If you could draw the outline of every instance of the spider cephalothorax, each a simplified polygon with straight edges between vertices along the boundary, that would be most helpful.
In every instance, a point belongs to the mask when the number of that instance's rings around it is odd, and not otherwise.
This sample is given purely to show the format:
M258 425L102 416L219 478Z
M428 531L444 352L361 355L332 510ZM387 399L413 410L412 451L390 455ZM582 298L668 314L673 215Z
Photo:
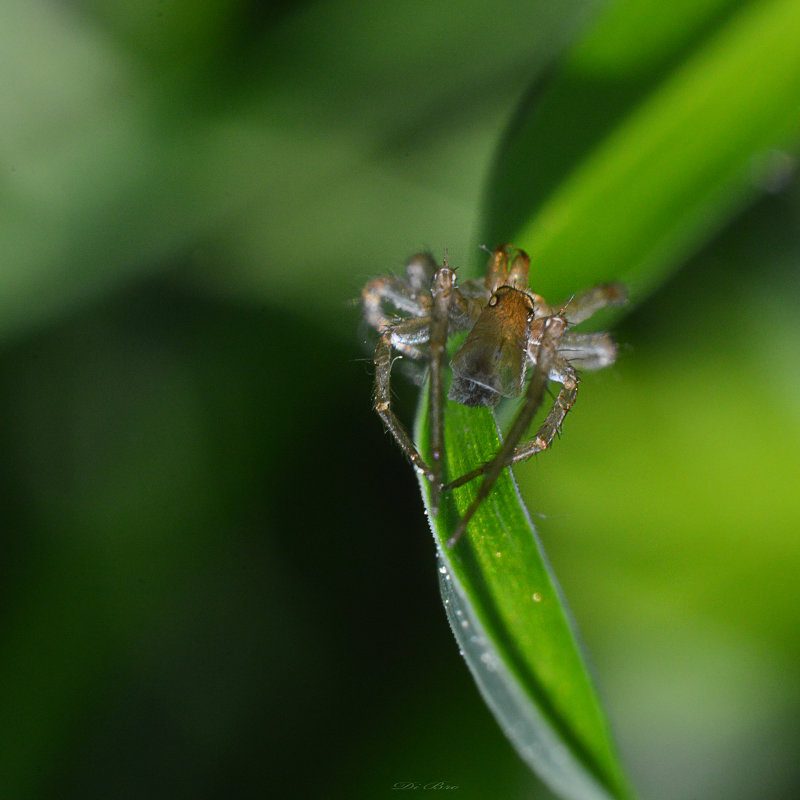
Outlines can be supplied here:
M616 346L607 333L575 333L568 330L605 306L622 304L626 297L624 287L616 283L604 284L579 294L560 306L553 306L527 288L530 260L525 252L503 244L492 252L483 284L469 279L457 287L455 273L446 262L439 268L429 253L413 255L406 268L407 280L390 275L367 283L361 295L365 319L380 332L374 358L376 369L374 407L412 465L431 482L432 511L437 512L440 491L459 486L480 475L485 476L476 496L447 542L453 546L504 468L548 448L576 399L578 380L576 368L598 369L615 362ZM499 451L493 458L443 487L442 482L443 434L443 366L449 334L466 330L469 334L451 360L452 378L448 394L449 399L468 406L496 406L502 398L526 397ZM416 359L428 359L430 370L430 418L431 464L426 463L391 407L391 371L393 350ZM563 386L537 433L531 440L521 443L552 379Z

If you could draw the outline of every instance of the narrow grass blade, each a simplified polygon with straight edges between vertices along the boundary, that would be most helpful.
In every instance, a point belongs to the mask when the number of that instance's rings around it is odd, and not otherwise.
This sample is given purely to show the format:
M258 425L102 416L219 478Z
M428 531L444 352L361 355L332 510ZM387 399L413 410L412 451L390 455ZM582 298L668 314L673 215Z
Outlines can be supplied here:
M581 649L573 621L509 471L505 471L489 498L477 512L461 542L449 550L446 544L459 514L465 510L477 490L477 481L444 495L438 517L429 516L440 551L444 600L453 629L469 666L490 708L522 757L552 787L568 798L621 798L629 795L617 755ZM489 410L469 408L447 401L446 416L446 448L450 473L453 477L489 457L500 443L493 417ZM426 395L424 391L418 415L417 437L426 451ZM423 494L429 503L429 486L422 481Z
M630 285L634 300L646 294L761 190L778 186L785 177L800 136L800 5L795 0L703 1L665 5L648 0L624 0L613 5L586 38L572 49L549 83L528 99L500 149L489 189L483 242L491 247L506 240L531 252L532 288L554 303L603 280L622 280ZM475 495L477 481L444 495L438 516L430 518L442 559L443 593L453 629L484 697L518 751L552 788L568 798L628 797L630 793L568 609L510 475L507 470L455 549L445 545L457 520ZM498 450L499 440L492 413L447 402L445 423L447 468L451 479L484 462ZM424 395L417 413L416 439L427 458L427 407Z

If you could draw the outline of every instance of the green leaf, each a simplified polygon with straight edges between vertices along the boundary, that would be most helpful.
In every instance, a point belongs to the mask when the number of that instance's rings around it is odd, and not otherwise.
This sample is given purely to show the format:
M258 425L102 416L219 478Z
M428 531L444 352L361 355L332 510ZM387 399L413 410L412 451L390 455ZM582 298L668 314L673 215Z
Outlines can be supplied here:
M432 527L439 546L444 599L453 630L484 698L522 757L552 787L569 798L605 798L629 796L609 730L578 643L576 629L509 470L505 470L487 501L476 512L463 539L452 549L445 544L457 520L475 495L479 480L443 495L437 517L430 514L430 488L425 478L420 481ZM456 477L490 457L500 444L492 412L446 401L445 430L449 477ZM417 418L417 434L423 453L427 453L427 392L422 392Z
M483 241L490 247L506 240L532 253L532 287L554 302L602 280L623 280L631 286L634 299L641 298L762 190L778 186L785 178L800 136L800 4L793 0L736 3L713 0L668 5L652 0L632 0L615 4L568 56L549 84L532 93L499 152L489 190ZM430 516L429 486L420 482L442 562L443 593L453 629L484 697L518 751L553 789L570 798L627 797L629 790L570 615L509 471L505 472L455 548L445 545L458 519L475 495L479 480L444 495L438 517ZM489 410L466 408L448 401L445 410L446 481L468 471L494 455L501 441ZM427 403L423 392L415 429L423 457L429 456Z
M635 299L652 289L758 193L785 182L800 135L800 5L794 0L665 4L652 0L630 0L616 4L567 58L553 80L526 103L498 156L488 194L484 240L490 246L505 240L530 251L532 281L536 291L555 301L602 279L627 281Z

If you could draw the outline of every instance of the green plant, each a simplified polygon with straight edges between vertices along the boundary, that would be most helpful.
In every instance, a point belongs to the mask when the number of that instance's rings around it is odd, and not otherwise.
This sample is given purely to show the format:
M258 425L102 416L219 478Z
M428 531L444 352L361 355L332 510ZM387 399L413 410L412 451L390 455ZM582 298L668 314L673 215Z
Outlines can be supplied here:
M498 154L488 192L484 238L490 244L508 240L532 253L532 289L554 300L603 280L618 279L630 285L633 302L638 302L764 188L783 181L800 133L796 107L800 93L799 6L787 1L671 6L632 0L611 7L528 97ZM445 545L458 515L474 495L475 485L463 487L437 517L429 515L439 543L448 604L459 606L450 621L487 701L519 751L550 785L566 797L624 797L629 793L566 606L510 476L506 475L470 526L468 541L450 550ZM446 403L446 450L452 474L459 475L492 456L500 444L491 412ZM417 435L425 442L427 406L423 398L418 410ZM584 129L578 128L585 102L599 110ZM477 647L466 644L477 633ZM462 620L467 634L459 637Z

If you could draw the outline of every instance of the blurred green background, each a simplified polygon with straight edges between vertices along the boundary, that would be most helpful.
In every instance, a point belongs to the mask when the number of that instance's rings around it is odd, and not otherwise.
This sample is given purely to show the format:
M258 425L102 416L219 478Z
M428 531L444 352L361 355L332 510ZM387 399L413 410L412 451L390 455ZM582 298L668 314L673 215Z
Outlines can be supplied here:
M550 797L510 747L480 699L447 627L436 584L434 549L413 476L372 413L369 340L355 301L367 278L402 268L405 256L426 246L474 272L481 265L483 195L497 145L534 80L600 10L601 2L332 2L284 3L86 0L75 3L7 1L0 30L0 254L0 467L4 487L0 643L0 797L379 797L399 783L445 783L460 797ZM518 471L521 486L582 632L632 780L645 798L786 798L800 792L800 629L798 454L800 449L799 188L788 179L762 196L621 322L619 365L585 380L562 442ZM565 119L566 130L590 130L603 113L589 103ZM396 382L397 406L410 422L417 390ZM718 0L720 18L745 4Z

